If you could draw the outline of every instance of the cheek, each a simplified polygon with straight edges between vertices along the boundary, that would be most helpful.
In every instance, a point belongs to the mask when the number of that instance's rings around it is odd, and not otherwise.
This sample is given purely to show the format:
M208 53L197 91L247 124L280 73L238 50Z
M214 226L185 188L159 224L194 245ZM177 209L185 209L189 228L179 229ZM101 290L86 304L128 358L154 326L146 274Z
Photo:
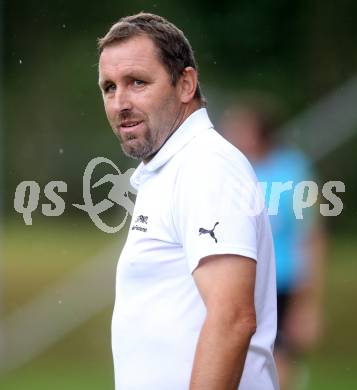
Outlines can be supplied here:
M165 94L164 92L161 93L153 99L152 98L151 103L152 111L156 112L156 117L159 118L166 119L172 117L172 116L177 110L178 105L179 107L179 103L175 95L170 91L168 93L167 90Z
M112 121L114 118L114 111L109 102L105 102L104 100L104 107L106 115L109 121Z

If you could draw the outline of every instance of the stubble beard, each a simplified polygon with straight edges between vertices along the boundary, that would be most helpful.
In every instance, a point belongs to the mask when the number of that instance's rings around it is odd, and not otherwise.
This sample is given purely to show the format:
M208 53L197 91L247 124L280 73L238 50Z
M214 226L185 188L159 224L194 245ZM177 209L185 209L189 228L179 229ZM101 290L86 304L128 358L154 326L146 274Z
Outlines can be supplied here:
M142 141L138 140L135 136L128 136L126 140L119 139L123 153L127 156L134 159L140 160L144 160L146 159L156 152L156 141L152 135L153 133L148 128L148 131L144 133L143 139Z
M140 160L150 160L160 149L172 133L174 131L178 128L179 123L177 121L181 112L181 108L177 112L173 111L172 120L166 121L162 124L161 130L151 128L148 126L141 139L136 138L134 134L131 138L130 134L124 139L119 135L119 139L123 153L129 157ZM173 107L174 97L169 96L162 102L161 106L166 107ZM163 129L169 129L166 133Z

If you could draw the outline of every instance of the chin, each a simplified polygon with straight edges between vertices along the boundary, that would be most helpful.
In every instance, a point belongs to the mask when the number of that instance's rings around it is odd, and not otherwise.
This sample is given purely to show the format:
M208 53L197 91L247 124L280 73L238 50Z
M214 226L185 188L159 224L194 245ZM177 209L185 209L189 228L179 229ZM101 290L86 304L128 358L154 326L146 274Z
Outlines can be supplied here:
M133 146L129 146L124 144L121 145L123 153L127 156L134 159L141 160L145 158L145 156L142 150L138 148L134 148Z

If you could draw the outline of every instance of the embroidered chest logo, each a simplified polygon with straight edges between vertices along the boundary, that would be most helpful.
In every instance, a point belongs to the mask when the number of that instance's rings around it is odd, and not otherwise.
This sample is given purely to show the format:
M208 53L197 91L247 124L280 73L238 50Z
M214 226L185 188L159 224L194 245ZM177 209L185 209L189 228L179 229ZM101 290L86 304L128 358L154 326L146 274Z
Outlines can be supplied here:
M140 223L147 224L148 220L148 216L139 215L136 220L135 223Z
M199 235L203 234L207 234L207 233L214 239L216 243L218 242L215 236L214 231L214 230L219 223L220 222L216 222L213 228L214 229L209 230L204 228L199 228Z
M140 231L145 232L147 231L147 227L139 226L142 225L147 225L148 223L148 216L140 215L136 218L135 223L135 225L133 226L131 230L136 230Z

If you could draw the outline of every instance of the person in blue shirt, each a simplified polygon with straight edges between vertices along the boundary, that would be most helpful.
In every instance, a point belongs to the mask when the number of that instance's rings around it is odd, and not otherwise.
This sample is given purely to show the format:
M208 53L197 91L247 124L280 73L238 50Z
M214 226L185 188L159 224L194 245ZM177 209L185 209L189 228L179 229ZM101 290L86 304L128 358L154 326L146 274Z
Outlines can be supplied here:
M325 234L316 210L312 207L304 210L303 219L297 219L293 207L295 185L303 181L314 179L310 160L300 151L279 141L276 132L281 117L280 107L274 97L258 93L251 93L236 99L225 111L221 119L219 127L224 137L245 154L252 164L264 192L273 234L276 259L278 325L275 353L281 390L291 389L298 381L307 381L307 370L298 372L296 361L303 362L303 357L317 342L322 330L322 300L325 241ZM274 190L274 182L285 183L292 182L291 189L280 193Z

